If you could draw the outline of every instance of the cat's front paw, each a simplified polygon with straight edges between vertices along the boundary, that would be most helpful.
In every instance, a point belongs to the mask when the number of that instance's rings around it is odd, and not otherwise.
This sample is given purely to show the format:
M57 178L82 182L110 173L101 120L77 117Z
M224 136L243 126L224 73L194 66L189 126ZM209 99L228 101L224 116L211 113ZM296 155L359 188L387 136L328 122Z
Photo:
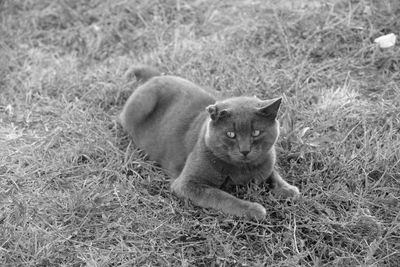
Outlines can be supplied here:
M265 218L266 214L266 212L265 208L261 205L257 203L250 203L249 206L245 212L245 214L247 217L254 218L259 220Z
M300 195L300 191L299 190L296 186L291 185L288 185L280 187L274 189L273 192L276 197L281 199L296 198Z

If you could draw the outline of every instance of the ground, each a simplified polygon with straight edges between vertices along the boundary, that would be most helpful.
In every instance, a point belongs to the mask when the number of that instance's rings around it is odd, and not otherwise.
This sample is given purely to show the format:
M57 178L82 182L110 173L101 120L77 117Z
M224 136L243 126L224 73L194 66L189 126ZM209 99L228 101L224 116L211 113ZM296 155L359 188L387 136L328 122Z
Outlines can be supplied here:
M400 6L397 0L266 1L160 0L140 1L114 0L0 0L0 265L6 266L397 266L400 260L400 45L381 50L373 41L376 37L393 32L398 35L400 27ZM246 94L265 98L283 96L283 105L280 112L281 136L277 144L280 170L285 179L299 187L303 195L296 201L277 200L264 185L234 188L232 194L261 203L267 208L267 217L261 221L232 217L213 210L199 208L170 194L168 178L136 148L115 120L130 92L138 84L129 73L129 67L139 63L155 66L167 73L181 76L226 96Z

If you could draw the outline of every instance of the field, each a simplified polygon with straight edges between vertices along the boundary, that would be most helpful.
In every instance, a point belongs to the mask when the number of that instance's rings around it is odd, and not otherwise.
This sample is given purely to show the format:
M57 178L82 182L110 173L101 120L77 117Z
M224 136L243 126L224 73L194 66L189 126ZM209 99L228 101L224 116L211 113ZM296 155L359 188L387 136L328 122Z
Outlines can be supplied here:
M396 0L265 1L161 0L70 0L0 0L0 266L399 266L400 255L400 45L381 50L374 42L375 38L388 33L400 34L400 3ZM226 96L255 95L264 98L283 96L284 102L280 112L281 134L278 145L280 172L285 179L300 188L302 195L297 201L283 201L275 198L265 186L236 187L231 194L264 204L268 212L265 220L257 221L229 216L214 210L199 208L170 194L168 178L136 148L115 120L129 94L139 84L130 73L130 67L139 63L156 66L165 73L181 76Z

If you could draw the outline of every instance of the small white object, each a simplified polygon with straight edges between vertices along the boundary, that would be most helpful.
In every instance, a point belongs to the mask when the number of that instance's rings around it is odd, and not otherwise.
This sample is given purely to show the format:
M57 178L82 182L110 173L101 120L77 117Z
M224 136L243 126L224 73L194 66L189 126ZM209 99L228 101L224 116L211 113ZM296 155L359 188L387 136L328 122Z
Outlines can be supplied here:
M377 38L373 41L376 43L381 47L379 48L388 48L394 46L396 42L396 35L393 33L389 33L391 34L384 35Z
M92 25L94 26L92 26L95 31L97 32L101 30L101 29L98 25L94 24Z

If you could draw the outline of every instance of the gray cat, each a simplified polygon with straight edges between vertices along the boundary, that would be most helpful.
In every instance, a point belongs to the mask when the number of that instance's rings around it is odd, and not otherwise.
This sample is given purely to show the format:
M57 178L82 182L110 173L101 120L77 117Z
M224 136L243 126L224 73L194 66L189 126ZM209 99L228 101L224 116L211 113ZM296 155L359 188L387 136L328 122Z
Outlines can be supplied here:
M279 135L279 123L276 118L282 99L261 100L256 97L236 97L218 101L208 92L185 79L173 76L161 76L157 70L149 67L138 67L132 71L138 80L145 82L133 92L127 101L119 118L122 126L131 136L136 145L144 150L151 160L158 162L172 179L171 188L176 195L190 200L198 206L217 209L229 214L261 219L267 214L265 208L260 204L239 199L220 189L227 181L235 184L243 185L253 180L270 182L275 193L282 197L295 197L299 195L298 188L287 183L274 168L276 159L274 145Z

